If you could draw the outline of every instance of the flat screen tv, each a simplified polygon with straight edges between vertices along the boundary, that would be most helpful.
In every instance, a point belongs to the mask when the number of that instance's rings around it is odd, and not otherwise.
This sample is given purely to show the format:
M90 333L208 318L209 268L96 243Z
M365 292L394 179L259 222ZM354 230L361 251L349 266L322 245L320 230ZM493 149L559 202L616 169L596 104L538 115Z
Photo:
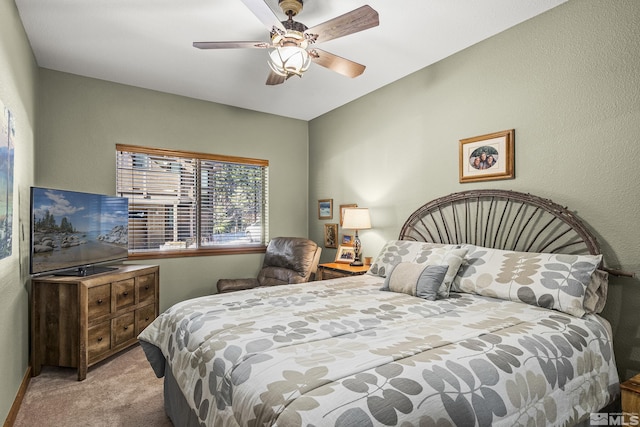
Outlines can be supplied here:
M38 187L31 187L30 208L31 214L30 275L51 274L77 276L84 276L116 269L105 265L127 259L128 255L128 198Z

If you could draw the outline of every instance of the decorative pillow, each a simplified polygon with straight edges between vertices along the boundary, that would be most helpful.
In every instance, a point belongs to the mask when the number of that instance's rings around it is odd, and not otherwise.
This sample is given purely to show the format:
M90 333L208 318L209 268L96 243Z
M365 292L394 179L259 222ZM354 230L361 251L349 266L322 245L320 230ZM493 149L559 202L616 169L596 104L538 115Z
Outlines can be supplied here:
M391 240L385 244L369 269L367 274L369 274L381 277L387 277L387 275L394 266L402 262L413 262L418 252L426 242L421 242L397 240Z
M444 279L449 267L448 265L428 265L404 262L392 267L391 271L388 275L381 290L384 291L399 292L422 298L428 300L435 301L438 295L438 291Z
M540 253L518 252L487 248L470 245L464 245L470 250L454 281L452 290L471 293L520 302L556 310L579 317L586 313L583 305L587 289L594 272L602 260L602 255L575 255Z
M597 269L593 274L589 283L586 289L586 293L583 305L584 308L587 313L601 313L605 306L608 292L608 273L602 270Z
M368 274L376 275L382 277L387 277L393 267L403 262L407 262L425 265L440 265L447 264L449 267L442 283L438 291L439 298L447 298L449 295L449 290L453 280L468 250L458 245L450 245L421 242L397 240L392 240L385 245L370 268Z
M448 298L452 283L468 251L468 248L462 248L457 245L445 245L429 243L423 243L420 251L413 262L420 264L433 265L447 265L448 267L445 277L438 291L439 298Z

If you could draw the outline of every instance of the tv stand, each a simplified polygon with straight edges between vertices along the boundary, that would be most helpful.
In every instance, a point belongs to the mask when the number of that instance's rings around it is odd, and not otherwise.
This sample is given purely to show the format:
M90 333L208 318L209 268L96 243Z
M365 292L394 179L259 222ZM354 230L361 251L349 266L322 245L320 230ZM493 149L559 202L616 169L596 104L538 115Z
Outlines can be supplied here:
M89 367L138 342L137 335L159 315L159 267L154 265L121 265L111 271L86 277L82 276L43 276L32 279L31 319L32 361L32 376L38 376L43 365L78 368L78 380L85 379Z
M88 266L84 267L80 267L73 269L65 270L52 273L55 276L60 276L83 277L90 276L95 274L99 274L107 272L114 271L118 269L117 267L99 266Z

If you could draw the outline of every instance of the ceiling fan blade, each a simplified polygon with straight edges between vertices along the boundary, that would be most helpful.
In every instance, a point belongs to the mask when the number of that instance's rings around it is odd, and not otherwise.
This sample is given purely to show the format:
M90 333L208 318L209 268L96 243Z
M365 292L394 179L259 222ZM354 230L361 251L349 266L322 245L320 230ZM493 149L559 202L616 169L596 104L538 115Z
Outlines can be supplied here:
M276 85L284 83L286 79L286 77L280 75L272 71L270 71L270 73L267 78L266 85Z
M244 48L270 48L271 44L263 42L257 41L226 41L222 42L193 42L193 46L200 49L221 49Z
M341 57L319 49L312 49L310 52L310 57L313 62L319 65L329 69L345 76L353 78L362 74L366 67L353 61Z
M374 27L379 25L379 15L374 9L367 5L359 8L320 24L306 30L305 34L310 35L312 39L317 42L323 42L348 35Z
M241 0L264 25L271 31L273 27L275 27L283 31L287 31L284 26L277 17L264 0Z

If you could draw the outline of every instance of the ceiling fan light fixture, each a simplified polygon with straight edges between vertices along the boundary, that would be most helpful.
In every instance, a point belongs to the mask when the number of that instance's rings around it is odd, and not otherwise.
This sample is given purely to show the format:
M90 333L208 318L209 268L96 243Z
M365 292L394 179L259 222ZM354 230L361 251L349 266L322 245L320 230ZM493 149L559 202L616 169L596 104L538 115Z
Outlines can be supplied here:
M265 84L272 86L281 84L293 75L302 76L310 66L311 62L351 78L361 75L366 67L355 62L316 48L311 48L315 43L327 41L362 31L379 25L379 17L377 12L369 6L365 5L310 28L292 19L303 9L303 0L277 0L288 20L280 21L265 0L241 0L268 29L271 39L271 43L256 41L194 42L193 46L200 49L217 49L250 48L269 49L269 57L267 62L271 70Z
M288 78L293 75L301 76L309 67L311 63L311 59L308 53L305 49L298 46L282 46L272 50L269 55L269 65L273 72L277 74Z

